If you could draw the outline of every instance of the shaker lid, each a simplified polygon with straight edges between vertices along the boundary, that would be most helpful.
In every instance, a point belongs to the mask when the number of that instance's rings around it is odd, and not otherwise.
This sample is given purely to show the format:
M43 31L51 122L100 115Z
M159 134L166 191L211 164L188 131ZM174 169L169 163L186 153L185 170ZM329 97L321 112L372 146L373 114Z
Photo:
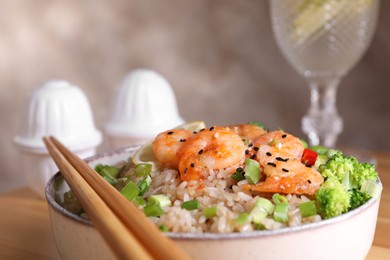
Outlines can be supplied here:
M138 69L129 73L125 78L117 90L116 94L112 102L111 113L111 117L105 127L107 134L112 136L133 137L138 137L142 138L149 137L153 137L160 132L184 123L184 120L180 117L177 106L175 95L168 81L162 76L154 71L146 69Z
M65 81L59 80L54 80L46 83L33 92L26 103L20 129L18 135L13 139L18 148L22 150L37 153L48 153L42 139L43 136L51 135L57 138L72 150L80 150L98 146L102 141L102 135L95 127L94 121L91 109L87 98L81 89Z

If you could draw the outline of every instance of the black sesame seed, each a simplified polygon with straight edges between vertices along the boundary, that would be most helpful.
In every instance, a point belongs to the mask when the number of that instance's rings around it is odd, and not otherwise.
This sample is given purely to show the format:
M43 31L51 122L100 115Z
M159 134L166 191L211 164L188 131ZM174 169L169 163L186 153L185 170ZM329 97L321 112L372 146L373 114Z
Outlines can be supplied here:
M249 150L245 150L245 154L248 155L249 154Z
M205 128L204 128L203 128L198 131L200 132L205 130Z
M282 171L287 172L288 172L290 171L284 168L282 168Z
M256 157L256 155L252 155L251 154L250 159L255 159Z
M193 168L196 166L194 165L196 164L192 163L189 165Z
M311 184L312 183L311 180L308 180L308 183Z
M195 135L199 133L197 131L193 131L193 135L194 133Z
M199 150L198 154L201 155L203 153L203 149Z
M271 156L273 155L269 152L267 152L266 154L267 156Z
M253 148L255 151L259 151L259 147L255 147Z
M279 161L286 162L290 159L289 158L283 159L285 158L278 157L274 158Z
M186 139L180 139L180 142L186 142Z
M172 131L170 131L166 134L171 135L175 133Z
M253 143L251 143L247 146L250 147L254 146L253 145Z
M214 129L214 126L213 126L208 129L211 131L215 130Z
M288 135L284 134L283 133L282 138L286 138L287 136Z
M271 162L266 163L271 166L276 167L276 164Z

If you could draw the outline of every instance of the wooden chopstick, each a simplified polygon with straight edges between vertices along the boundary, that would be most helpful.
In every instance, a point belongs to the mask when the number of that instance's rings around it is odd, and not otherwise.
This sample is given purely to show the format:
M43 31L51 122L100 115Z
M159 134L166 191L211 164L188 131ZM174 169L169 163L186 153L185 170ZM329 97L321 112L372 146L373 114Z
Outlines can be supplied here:
M133 203L131 203L112 186L97 173L84 161L69 150L54 137L45 137L44 140L50 151L58 151L59 155L54 152L54 156L50 153L62 172L60 165L64 165L67 160L83 179L105 203L117 218L130 232L154 259L190 259L190 257L183 251L171 240L167 237L148 219L144 215ZM138 246L132 241L128 243L128 251L133 251L133 245ZM124 228L119 228L110 232L121 233ZM106 232L102 235L109 237L113 235ZM101 215L93 208L92 208L93 214ZM132 258L131 259L144 259L148 256ZM95 223L89 211L85 208L86 212L90 215L93 222ZM60 159L58 164L55 157ZM105 218L111 221L109 217L105 216ZM102 228L95 224L99 230ZM76 174L72 170L72 176ZM80 189L80 185L74 187ZM115 250L120 250L120 248L115 248ZM70 185L72 190L75 188ZM78 197L81 196L75 192ZM89 204L88 201L83 203ZM66 180L68 180L63 173Z
M67 160L55 146L49 138L43 138L50 154L56 163L61 172L71 188L78 198L86 211L95 225L118 258L123 259L152 259L152 258L135 237L128 231L124 225L101 199L97 194L79 174L76 170Z

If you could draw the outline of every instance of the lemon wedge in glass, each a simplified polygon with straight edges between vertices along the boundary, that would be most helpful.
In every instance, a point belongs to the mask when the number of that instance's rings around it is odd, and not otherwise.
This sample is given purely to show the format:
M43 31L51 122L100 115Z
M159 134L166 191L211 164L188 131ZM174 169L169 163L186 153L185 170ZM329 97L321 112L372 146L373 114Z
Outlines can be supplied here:
M159 163L156 159L154 155L153 148L153 140L151 140L143 145L137 150L132 158L132 162L135 164L146 163L148 163L152 165L152 170L156 170L159 165ZM198 131L207 127L203 121L194 121L192 122L186 123L178 126L173 129L184 129L194 131Z

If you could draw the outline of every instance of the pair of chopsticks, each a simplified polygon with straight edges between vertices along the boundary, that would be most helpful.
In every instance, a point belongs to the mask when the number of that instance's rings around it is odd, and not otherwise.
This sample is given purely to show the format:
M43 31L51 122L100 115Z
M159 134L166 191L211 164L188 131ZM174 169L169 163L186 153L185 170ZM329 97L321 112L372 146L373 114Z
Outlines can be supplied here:
M77 197L93 223L112 250L119 259L190 259L190 257L185 253L171 240L161 233L161 232L134 204L130 202L96 172L84 161L69 150L54 137L44 137L43 140L51 156L57 165L65 179Z

